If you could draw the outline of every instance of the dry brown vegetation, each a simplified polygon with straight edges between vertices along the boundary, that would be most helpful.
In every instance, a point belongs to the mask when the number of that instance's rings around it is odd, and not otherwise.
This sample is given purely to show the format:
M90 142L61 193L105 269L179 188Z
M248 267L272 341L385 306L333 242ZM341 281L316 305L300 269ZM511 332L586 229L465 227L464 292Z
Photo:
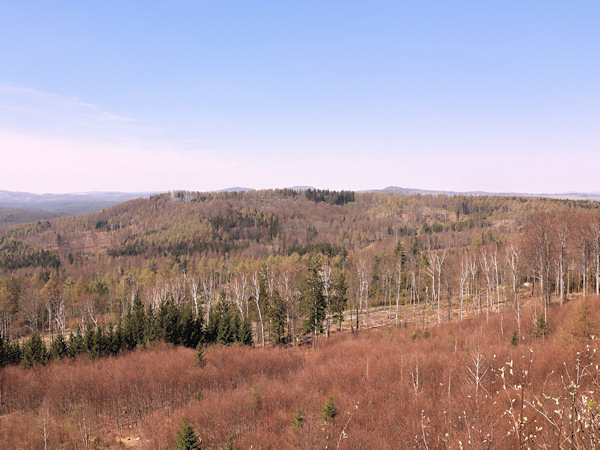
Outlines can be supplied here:
M590 448L599 436L597 393L599 380L597 342L590 334L596 331L600 299L592 298L549 307L550 335L536 339L535 321L540 310L524 308L518 345L512 345L510 337L517 325L513 312L476 317L425 329L417 324L344 334L317 341L316 347L282 348L208 347L205 367L197 366L193 350L162 345L116 357L97 360L62 361L34 369L10 367L0 370L0 448L60 448L117 447L126 437L128 445L159 449L172 445L183 416L187 415L206 448L222 448L230 435L236 448L325 448L375 448ZM320 411L331 395L339 414L325 425ZM292 427L292 418L299 407L305 419L301 427Z

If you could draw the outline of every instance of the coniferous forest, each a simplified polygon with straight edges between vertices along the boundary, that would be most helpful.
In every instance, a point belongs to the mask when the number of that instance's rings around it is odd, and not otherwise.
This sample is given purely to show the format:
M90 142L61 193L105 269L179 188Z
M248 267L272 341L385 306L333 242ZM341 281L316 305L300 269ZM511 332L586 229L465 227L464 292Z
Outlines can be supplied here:
M127 202L85 215L56 218L0 227L0 447L56 448L133 446L152 448L194 443L209 448L248 448L252 445L277 448L387 448L399 442L416 448L549 447L589 448L600 436L596 399L600 277L600 211L598 202L510 196L412 195L286 189L243 192L208 193L176 191Z

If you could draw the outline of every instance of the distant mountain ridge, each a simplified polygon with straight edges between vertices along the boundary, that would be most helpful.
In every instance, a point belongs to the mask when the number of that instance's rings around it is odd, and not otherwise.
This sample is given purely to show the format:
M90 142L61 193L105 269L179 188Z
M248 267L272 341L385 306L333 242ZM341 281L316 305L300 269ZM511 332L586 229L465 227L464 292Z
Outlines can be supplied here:
M36 211L32 216L19 211L10 212L13 216L10 222L18 223L29 217L34 220L53 217L59 215L83 214L99 210L114 205L138 198L145 198L159 192L97 192L99 191L59 194L40 194L0 190L0 207L17 208ZM499 196L542 197L558 199L589 200L600 201L600 192L531 193L509 192L462 191L432 190L390 186L380 189L357 190L356 193L384 193L402 195L440 195ZM211 192L250 192L255 190L254 188L238 186L215 190ZM286 188L301 191L316 188L312 186L304 185Z
M415 195L419 194L424 195L468 195L481 196L536 197L543 197L559 199L590 200L600 200L600 192L594 192L586 193L578 192L556 193L533 193L511 192L498 192L476 191L456 191L432 190L409 188L394 186L389 186L382 189L361 190L356 192L363 193L389 193L403 195Z
M34 209L64 214L81 214L94 211L126 201L137 198L150 196L153 193L143 192L135 192L131 193L121 192L90 192L55 194L37 194L25 192L17 192L0 190L0 207L8 207L17 208Z

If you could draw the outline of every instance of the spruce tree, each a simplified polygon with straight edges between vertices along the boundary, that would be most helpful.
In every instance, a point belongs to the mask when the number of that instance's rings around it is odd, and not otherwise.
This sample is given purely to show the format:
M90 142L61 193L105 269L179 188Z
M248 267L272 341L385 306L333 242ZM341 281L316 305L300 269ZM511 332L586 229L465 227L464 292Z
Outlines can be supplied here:
M221 312L219 308L213 306L210 311L209 319L206 327L205 338L206 342L216 342L218 333L220 326L222 318Z
M248 316L242 322L239 329L238 334L238 342L243 345L252 346L253 344L252 324Z
M327 401L323 406L321 414L322 419L326 422L328 422L335 418L337 414L337 410L335 406L334 401L332 396L330 396Z
M40 334L36 332L32 336L29 341L24 344L22 362L25 367L30 367L38 365L44 365L47 361L47 350L45 345L41 338Z
M325 318L326 301L323 292L323 284L319 273L320 265L317 258L313 257L310 262L308 272L301 285L301 304L304 311L305 319L302 325L303 332L311 332L315 338L318 331L323 333L323 321Z
M536 326L534 332L536 337L541 338L539 337L544 337L549 334L550 331L549 326L544 315L544 313L541 313L538 318L536 322Z
M186 415L183 420L180 430L177 435L176 444L178 450L193 450L201 448L200 443L200 439L196 435L193 428Z
M332 298L332 308L333 322L338 324L341 332L344 317L343 314L347 304L347 282L344 273L340 270L336 275L334 281L334 292Z
M271 339L274 345L280 345L285 344L286 316L285 304L284 304L278 291L275 289L271 298L271 303L269 311L269 315L271 326Z
M302 427L304 422L304 415L300 407L298 407L292 419L292 429L296 429Z
M63 332L59 332L52 341L50 352L50 357L54 359L59 359L64 357L68 355L68 351L67 344L62 333Z
M231 310L228 304L220 301L217 309L219 312L220 318L217 330L216 343L223 345L228 345L236 341L238 331L236 327L237 323L234 316L235 312Z

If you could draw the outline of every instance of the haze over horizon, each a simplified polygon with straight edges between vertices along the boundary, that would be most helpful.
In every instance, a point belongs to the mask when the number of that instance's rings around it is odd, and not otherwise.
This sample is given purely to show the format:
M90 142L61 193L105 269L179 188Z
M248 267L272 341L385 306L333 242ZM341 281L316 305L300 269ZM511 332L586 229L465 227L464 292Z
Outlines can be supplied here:
M0 190L51 193L102 191L138 192L183 189L206 191L235 186L258 188L310 185L322 188L362 190L395 186L435 190L544 193L599 192L596 172L600 162L600 61L599 3L592 2L563 3L505 2L497 5L468 2L451 4L380 2L306 2L301 4L225 2L206 4L187 2L171 5L107 2L94 4L74 2L29 6L17 1L0 5L0 58L5 62L0 73Z

